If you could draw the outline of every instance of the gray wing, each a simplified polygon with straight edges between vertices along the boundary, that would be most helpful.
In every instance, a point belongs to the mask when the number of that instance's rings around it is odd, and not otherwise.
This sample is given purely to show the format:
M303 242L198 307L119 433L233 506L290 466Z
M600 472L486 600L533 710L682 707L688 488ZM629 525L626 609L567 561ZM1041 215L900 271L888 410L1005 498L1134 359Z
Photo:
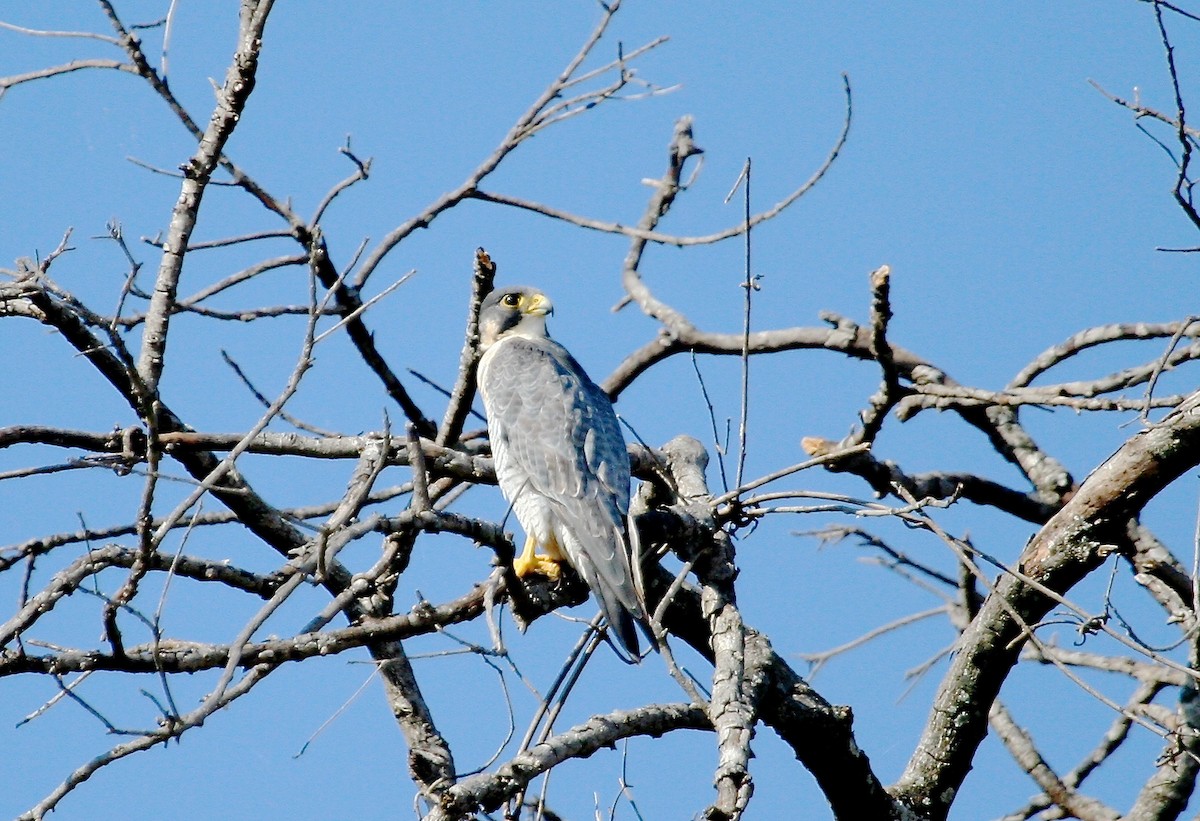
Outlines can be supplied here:
M569 561L597 596L607 617L623 638L630 634L637 645L630 618L645 618L632 576L626 528L629 493L629 461L620 426L607 395L590 380L570 354L553 340L516 337L500 340L487 353L479 371L479 386L487 410L489 431L505 495L513 502L519 494L534 493L543 498L558 521L562 545Z

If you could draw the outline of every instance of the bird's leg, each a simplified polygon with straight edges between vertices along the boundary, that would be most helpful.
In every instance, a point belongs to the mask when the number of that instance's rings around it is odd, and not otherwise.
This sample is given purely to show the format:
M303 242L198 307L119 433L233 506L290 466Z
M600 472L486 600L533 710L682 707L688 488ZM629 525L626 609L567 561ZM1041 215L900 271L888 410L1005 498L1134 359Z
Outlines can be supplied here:
M533 536L527 536L522 554L513 561L513 569L517 576L521 578L531 574L537 574L545 576L556 581L562 573L559 564L560 557L552 555L559 552L556 545L552 543L547 545L547 555L540 555L536 552L538 545Z

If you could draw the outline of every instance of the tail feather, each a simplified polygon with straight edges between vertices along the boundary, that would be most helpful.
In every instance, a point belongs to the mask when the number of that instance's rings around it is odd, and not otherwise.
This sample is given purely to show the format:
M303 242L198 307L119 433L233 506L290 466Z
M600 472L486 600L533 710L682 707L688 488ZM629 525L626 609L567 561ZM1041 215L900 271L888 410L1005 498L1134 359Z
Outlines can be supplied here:
M617 641L637 661L640 654L638 627L652 640L641 585L640 567L635 570L630 564L640 560L640 547L636 540L636 530L627 526L624 515L618 518L615 511L594 508L576 512L575 520L564 522L558 533L561 545L569 561L595 595Z
M609 625L611 634L616 638L618 642L634 660L639 660L640 652L640 644L637 632L635 618L618 602L610 601L605 597L597 595L601 609Z

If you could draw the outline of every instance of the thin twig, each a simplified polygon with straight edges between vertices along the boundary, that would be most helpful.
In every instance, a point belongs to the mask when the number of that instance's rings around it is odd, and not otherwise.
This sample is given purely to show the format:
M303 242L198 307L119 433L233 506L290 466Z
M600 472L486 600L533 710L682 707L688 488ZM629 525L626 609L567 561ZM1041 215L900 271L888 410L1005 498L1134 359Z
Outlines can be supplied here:
M726 200L732 196L739 183L743 185L744 205L744 279L742 286L744 290L742 351L740 359L741 367L740 410L738 436L738 454L735 483L738 487L742 487L745 462L747 454L749 400L749 347L751 320L752 293L760 287L752 272L751 261L751 170L751 158L747 157L742 172Z

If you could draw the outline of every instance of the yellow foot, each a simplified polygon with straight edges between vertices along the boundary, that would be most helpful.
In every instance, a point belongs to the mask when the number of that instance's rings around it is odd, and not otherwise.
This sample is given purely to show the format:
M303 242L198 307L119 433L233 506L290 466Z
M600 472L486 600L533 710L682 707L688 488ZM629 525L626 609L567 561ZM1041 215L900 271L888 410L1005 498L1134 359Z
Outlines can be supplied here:
M548 556L533 554L526 554L514 559L513 568L517 576L521 578L531 574L546 576L553 581L557 581L561 575L561 567L556 560Z

